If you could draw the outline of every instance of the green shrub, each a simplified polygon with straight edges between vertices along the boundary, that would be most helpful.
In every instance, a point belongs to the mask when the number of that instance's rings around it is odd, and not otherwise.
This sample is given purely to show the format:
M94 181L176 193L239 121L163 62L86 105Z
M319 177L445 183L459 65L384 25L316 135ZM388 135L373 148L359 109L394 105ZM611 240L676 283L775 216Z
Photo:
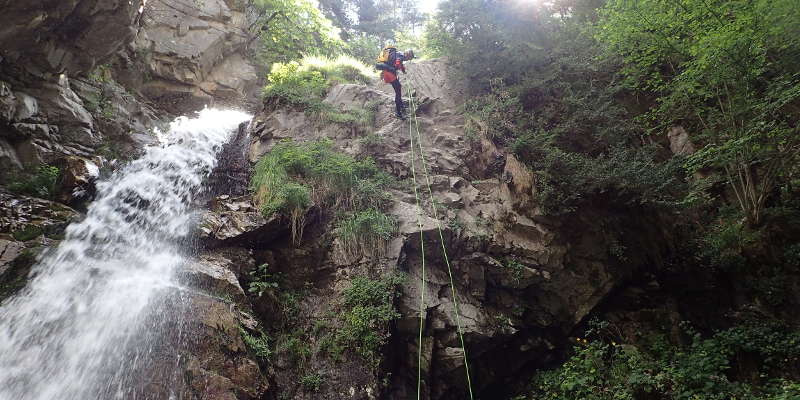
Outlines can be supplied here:
M600 340L579 344L574 350L574 354L558 369L541 372L535 377L532 396L527 398L606 400L652 398L682 400L729 400L782 399L797 393L798 383L779 380L760 385L732 380L729 372L740 356L756 355L761 363L761 373L785 369L789 374L800 353L800 334L784 327L767 323L753 323L722 331L707 339L691 329L686 329L693 341L686 349L657 340L652 348L639 348L629 345L618 345Z
M248 274L251 280L248 286L248 293L257 297L260 297L266 290L279 288L278 277L270 273L268 270L269 265L265 263L259 266Z
M533 81L513 87L508 87L498 80L493 80L489 94L469 100L465 107L466 116L465 137L473 141L482 136L510 149L516 157L535 172L536 197L544 213L555 215L570 213L593 199L604 198L620 203L655 204L673 204L684 186L680 178L683 172L682 162L676 159L665 162L657 162L658 146L642 146L631 141L640 134L625 110L616 103L613 90L609 88L592 88L576 85L572 86L552 79L548 81ZM522 96L533 96L541 102L534 113L523 110ZM546 90L543 86L568 86L561 89L572 94L555 97L538 92Z
M465 102L465 135L471 140L479 135L501 143L504 143L517 136L518 124L524 119L524 114L520 100L506 87L500 79L493 79L491 83L492 91L482 97L471 98Z
M747 226L742 219L737 220L735 216L732 218L720 218L719 222L711 227L699 241L702 256L713 266L727 269L731 268L744 267L747 263L747 259L745 254L748 249L758 244L762 240L760 232L752 229Z
M513 259L508 259L503 266L509 273L514 281L514 282L518 283L523 278L526 266L523 264Z
M48 199L52 199L55 194L56 186L60 173L60 168L48 165L41 165L32 170L27 170L17 175L12 175L9 180L8 189L14 193L38 197Z
M676 160L660 163L655 161L656 147L629 148L620 146L612 148L595 157L580 152L566 151L559 148L543 135L532 133L528 133L515 141L512 147L516 155L528 164L537 174L536 187L536 196L543 211L548 214L556 215L574 212L579 206L596 197L604 197L622 204L656 204L667 205L675 202L675 197L670 194L683 186L679 179L680 163Z
M800 244L794 244L789 246L784 249L784 259L787 264L796 267L800 266Z
M315 373L306 375L301 378L300 383L306 391L318 392L323 382L323 378L320 374Z
M343 296L342 311L339 315L340 327L328 337L323 340L323 348L332 356L336 358L340 357L342 352L349 349L353 351L375 367L380 361L378 351L384 345L389 336L389 324L400 316L394 305L394 301L398 294L397 290L403 279L400 275L392 275L378 280L374 280L363 276L355 277L352 281L351 286L344 291Z
M307 340L304 339L301 332L293 332L288 335L282 337L277 346L277 350L286 353L293 364L303 365L312 356L312 350Z
M336 152L328 139L305 143L282 142L278 144L256 164L251 186L256 202L266 216L276 213L286 214L290 219L294 238L297 243L302 236L303 220L307 209L313 205L324 209L332 207L346 211L354 211L372 208L381 209L389 203L385 190L392 181L389 175L379 169L371 159L357 160L350 156Z

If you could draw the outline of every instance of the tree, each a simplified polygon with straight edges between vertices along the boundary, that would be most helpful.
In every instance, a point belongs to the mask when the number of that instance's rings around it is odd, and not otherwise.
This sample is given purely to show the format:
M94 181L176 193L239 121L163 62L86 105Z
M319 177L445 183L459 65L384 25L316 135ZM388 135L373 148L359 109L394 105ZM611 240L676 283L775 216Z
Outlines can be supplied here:
M344 45L339 36L339 32L311 0L256 0L255 4L260 11L250 30L256 33L259 39L259 45L258 52L260 60L265 66L277 62L286 62L300 58L305 55L332 54L340 52Z
M441 3L433 20L426 26L425 41L435 56L449 56L462 70L466 79L475 90L488 90L491 79L502 78L508 85L523 80L532 67L546 60L547 32L551 29L548 14L552 11L549 7L492 0L448 0Z
M698 138L706 147L691 157L687 165L691 172L710 167L722 170L735 195L736 202L751 225L759 224L769 196L798 161L800 146L798 126L798 102L800 98L800 38L797 34L800 18L794 0L611 0L605 8L599 38L609 46L610 55L625 60L623 72L630 88L655 95L657 99L656 107L646 116L653 132L663 132L666 126L680 124L698 133Z

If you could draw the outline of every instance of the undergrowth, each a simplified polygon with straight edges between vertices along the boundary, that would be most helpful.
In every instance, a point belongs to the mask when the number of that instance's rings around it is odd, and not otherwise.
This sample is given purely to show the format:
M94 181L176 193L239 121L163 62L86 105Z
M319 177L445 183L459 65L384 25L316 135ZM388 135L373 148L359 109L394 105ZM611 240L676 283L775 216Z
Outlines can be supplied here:
M267 263L263 263L248 274L251 280L248 286L248 293L257 297L261 297L267 290L279 288L279 281L282 275L269 272L269 266Z
M622 345L602 339L579 342L569 360L556 370L540 372L535 378L531 395L519 397L515 399L582 399L595 400L640 399L644 398L686 400L704 399L773 400L796 399L800 394L800 384L793 380L800 355L800 333L779 324L767 322L752 322L721 331L706 339L685 324L684 331L691 339L690 345L682 346L671 344L662 334L652 337L645 346ZM756 366L752 373L741 377L740 365Z
M267 335L260 331L256 334L252 334L240 326L240 334L243 341L252 354L262 361L268 361L272 353L269 344L269 338Z
M376 257L381 257L385 255L386 246L397 230L397 220L392 216L386 214L375 208L369 209L352 213L341 219L336 223L335 234L341 240L345 253L352 258L361 254L370 255Z

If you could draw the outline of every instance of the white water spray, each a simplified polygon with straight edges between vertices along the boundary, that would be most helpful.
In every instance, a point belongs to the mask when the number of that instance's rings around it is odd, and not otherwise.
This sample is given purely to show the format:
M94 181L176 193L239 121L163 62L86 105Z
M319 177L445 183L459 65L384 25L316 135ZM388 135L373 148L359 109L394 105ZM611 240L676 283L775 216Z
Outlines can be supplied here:
M172 124L166 143L148 149L143 157L129 164L98 185L97 199L90 205L85 220L68 226L64 240L32 269L33 277L26 288L0 306L0 400L58 400L131 399L137 397L131 387L131 371L141 367L142 355L148 351L146 320L153 318L153 304L173 283L175 272L183 263L180 241L192 230L191 201L216 164L216 155L237 125L251 117L241 112L206 109L195 119L180 118Z

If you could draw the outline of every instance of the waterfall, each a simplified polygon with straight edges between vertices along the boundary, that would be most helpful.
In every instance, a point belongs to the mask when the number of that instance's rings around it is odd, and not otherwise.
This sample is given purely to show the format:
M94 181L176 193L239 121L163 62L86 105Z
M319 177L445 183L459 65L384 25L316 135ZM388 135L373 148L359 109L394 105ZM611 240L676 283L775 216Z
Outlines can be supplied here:
M195 217L192 201L217 163L216 155L238 125L251 117L241 112L206 109L195 118L180 118L173 122L161 145L148 148L141 158L128 164L98 184L97 198L89 207L84 219L68 226L64 241L44 255L32 269L30 282L22 291L0 305L0 400L51 400L132 399L138 397L132 389L133 371L141 368L159 337L151 332L154 320L176 317L156 305L169 290L177 285L175 277L184 262L184 240L192 230Z

